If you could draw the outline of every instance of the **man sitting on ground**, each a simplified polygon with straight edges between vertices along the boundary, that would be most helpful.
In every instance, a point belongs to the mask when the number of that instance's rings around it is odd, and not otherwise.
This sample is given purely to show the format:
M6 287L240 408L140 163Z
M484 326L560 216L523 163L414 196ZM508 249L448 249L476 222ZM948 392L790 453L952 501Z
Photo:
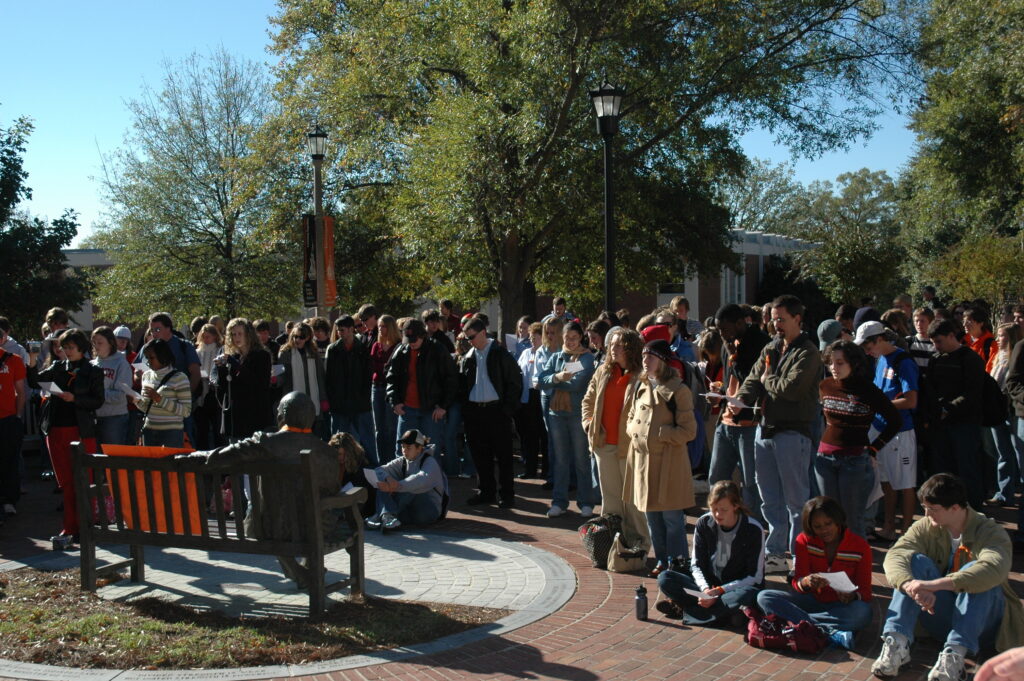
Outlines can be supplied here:
M210 452L195 452L190 457L204 457L209 466L228 465L240 462L298 462L301 450L311 450L318 494L321 499L336 495L339 487L339 464L337 451L325 443L311 432L316 416L315 407L307 394L292 391L284 396L278 406L279 431L274 433L258 432L251 437ZM298 517L297 526L302 533L304 527L301 489L295 489L290 480L284 482L264 475L253 478L251 493L257 502L251 505L245 519L245 533L260 539L271 539L285 541L300 539L292 536L291 519ZM308 588L309 579L308 569L292 556L277 556L285 575L294 580L300 589ZM339 533L339 516L330 511L323 513L322 525L325 538L332 538Z
M405 432L398 441L401 445L402 457L397 457L378 469L377 501L378 517L366 520L366 526L372 529L391 530L400 528L402 524L425 525L439 520L444 514L447 496L447 481L435 456L424 450L428 440L421 431L413 429Z
M942 642L944 646L927 678L931 681L959 681L965 678L964 656L976 655L982 646L1006 650L1024 641L1024 608L1008 582L1012 558L1012 546L1008 533L993 520L968 507L966 488L960 480L950 474L940 473L929 478L919 489L917 496L927 516L915 522L886 555L884 565L885 576L895 590L883 628L883 649L871 669L874 675L882 678L896 676L910 657L909 650L918 620L931 636Z

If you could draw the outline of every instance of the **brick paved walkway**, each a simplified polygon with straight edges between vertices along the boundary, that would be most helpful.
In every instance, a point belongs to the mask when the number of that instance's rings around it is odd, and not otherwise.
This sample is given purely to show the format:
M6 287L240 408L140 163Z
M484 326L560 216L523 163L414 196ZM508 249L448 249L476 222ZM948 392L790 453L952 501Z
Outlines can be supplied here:
M650 622L637 622L633 616L633 589L641 580L637 576L613 574L591 568L574 531L580 518L572 513L552 521L542 516L550 499L537 483L520 485L521 503L514 511L468 509L457 503L469 494L468 483L453 480L454 509L442 529L447 533L491 537L525 544L551 552L569 564L579 579L575 595L556 613L514 631L408 660L327 673L315 667L303 668L305 680L430 679L554 679L588 681L600 679L676 679L690 681L835 681L872 679L869 668L880 647L878 636L889 593L879 569L885 548L875 544L875 618L871 629L859 635L855 652L828 650L816 657L794 656L755 650L745 645L739 632L685 627L654 612ZM60 517L52 510L59 497L47 495L36 482L22 505L23 514L0 529L0 562L37 553L45 548L44 535L57 526ZM898 679L902 681L923 681L937 651L935 644L924 639L917 644L913 662ZM1019 595L1024 594L1023 561L1017 556L1012 577ZM1010 527L1015 511L1005 509L996 515ZM168 672L163 679L191 678L188 672ZM88 678L71 671L66 679ZM116 676L121 681L134 677L130 672ZM384 576L370 575L372 579L385 583ZM652 591L652 580L643 580ZM94 678L112 678L109 673Z

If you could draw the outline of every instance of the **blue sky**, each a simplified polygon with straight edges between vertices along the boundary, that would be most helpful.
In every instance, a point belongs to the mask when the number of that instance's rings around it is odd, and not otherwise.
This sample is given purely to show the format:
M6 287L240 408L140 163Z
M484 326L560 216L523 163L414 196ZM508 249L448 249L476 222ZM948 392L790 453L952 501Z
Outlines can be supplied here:
M78 210L82 227L80 238L104 215L97 178L101 173L101 156L119 148L130 122L125 102L140 95L142 85L159 86L165 61L176 62L195 51L204 53L221 46L234 55L269 62L267 17L277 11L273 0L180 0L160 3L149 0L85 2L42 0L0 0L0 62L7 65L0 83L0 125L6 126L19 115L30 116L36 125L24 160L34 198L26 206L34 215L57 218L66 207ZM883 128L870 140L853 142L849 151L834 152L816 160L798 159L795 164L796 178L802 182L833 179L840 173L866 167L896 175L913 150L913 137L905 128L905 119L889 113L878 120ZM779 162L791 160L788 149L775 146L767 133L750 133L742 139L746 154Z

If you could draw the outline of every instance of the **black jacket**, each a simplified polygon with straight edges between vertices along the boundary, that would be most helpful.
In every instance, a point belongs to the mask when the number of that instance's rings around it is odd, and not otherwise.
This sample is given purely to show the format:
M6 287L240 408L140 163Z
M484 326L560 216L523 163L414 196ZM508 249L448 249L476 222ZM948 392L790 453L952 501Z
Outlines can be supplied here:
M982 421L982 397L985 369L983 360L970 348L962 346L951 353L935 353L929 362L926 374L927 380L928 412L932 423L971 423L980 425Z
M456 399L458 390L457 371L452 357L438 344L429 338L425 338L419 350L416 366L420 409L432 409L438 406L447 410ZM392 406L406 403L405 393L408 383L408 375L410 356L410 345L403 343L394 352L388 364L386 378L387 402Z
M216 365L213 380L216 384L216 395L225 413L225 436L239 438L248 437L259 431L273 428L272 399L270 382L271 366L270 352L261 346L249 352L240 361L234 354L226 365Z
M771 340L767 334L756 324L749 324L746 330L740 338L735 354L729 356L729 360L724 363L723 382L726 389L729 384L730 376L735 375L739 385L742 385L758 360L763 349ZM756 418L753 409L743 409L736 417L736 421L751 421Z
M492 341L487 357L487 374L498 395L504 411L509 415L513 415L521 404L523 375L520 368L512 355L495 341ZM472 351L465 356L460 367L460 400L468 401L470 392L475 385L477 360L476 352Z
M28 383L32 388L39 388L39 382L53 382L61 389L74 395L73 405L81 438L92 438L96 435L95 412L104 402L105 396L103 370L92 364L86 359L81 359L74 368L68 360L57 361L41 372L30 366L27 373ZM53 401L61 398L51 396L44 404L41 415L41 430L45 435L50 432ZM77 367L77 373L72 381L72 370Z
M715 574L712 558L717 548L717 526L711 514L707 513L700 517L695 526L694 534L693 559L691 571L699 585L702 578L710 586L720 586L745 579L752 585L761 586L764 581L764 530L758 522L741 512L732 545L729 558L719 579Z
M324 362L327 396L331 411L344 415L350 416L371 411L371 380L372 374L369 346L360 339L355 337L351 349L346 349L343 340L338 340L328 347Z

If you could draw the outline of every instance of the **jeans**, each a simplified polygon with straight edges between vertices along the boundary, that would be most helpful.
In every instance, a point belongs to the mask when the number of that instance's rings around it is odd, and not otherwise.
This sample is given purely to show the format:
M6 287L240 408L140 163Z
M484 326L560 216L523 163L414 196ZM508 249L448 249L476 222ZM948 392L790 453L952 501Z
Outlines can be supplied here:
M438 444L442 442L444 421L433 421L433 409L415 408L404 405L404 414L398 416L395 439L392 443L393 448L398 449L397 439L405 432L411 429L418 429L429 438L429 444Z
M443 429L443 450L442 463L445 474L450 477L458 476L465 468L467 472L476 471L467 452L466 460L464 464L460 453L459 440L459 429L463 427L464 421L462 411L462 402L453 402L446 414Z
M1018 504L1017 528L1014 537L1018 542L1024 539L1024 502ZM1015 416L1015 431L1017 439L1016 442L1022 445L1022 449L1024 449L1024 419ZM1024 460L1020 461L1022 475L1024 475Z
M103 417L97 417L96 421L97 429L97 441L100 445L104 444L119 445L131 444L128 439L129 435L129 413ZM197 446L194 442L192 446Z
M184 431L180 429L160 430L156 430L149 428L144 428L142 432L143 446L162 446L172 448L182 448L184 445Z
M762 500L762 513L769 525L769 533L766 544L766 550L769 555L782 555L788 550L795 552L795 539L801 530L800 518L803 506L809 497L810 438L795 431L777 431L772 438L765 438L759 425L755 443L756 480Z
M856 632L865 628L872 622L872 608L868 603L856 599L847 604L836 601L827 603L817 600L812 594L789 592L778 590L766 590L757 595L758 606L767 614L773 614L795 624L804 619L832 630Z
M743 500L753 517L763 523L761 516L762 500L756 484L755 470L755 443L757 426L732 426L720 423L714 433L713 446L708 479L710 485L722 480L731 480L734 469L739 466L741 472Z
M966 487L970 506L975 509L981 509L985 498L981 470L979 464L982 460L982 451L980 439L981 425L967 423L940 423L935 429L932 440L936 469L933 473L944 472L959 476Z
M991 428L997 452L997 472L998 488L996 496L1002 501L1013 503L1015 493L1020 490L1021 482L1021 472L1024 467L1024 444L1018 434L1019 427L1018 418L1014 415L1009 418L1007 422Z
M548 411L548 420L552 442L551 452L553 475L553 488L552 505L567 510L569 502L570 471L575 468L577 485L577 505L581 507L594 505L589 447L578 412L552 412Z
M688 546L686 530L686 517L684 509L664 511L647 511L645 514L655 556L659 565L668 566L671 558L685 558L688 554Z
M331 411L331 427L333 432L347 432L354 436L365 451L368 460L374 467L380 464L377 453L372 411L361 412L354 414L345 414Z
M864 521L865 509L874 481L875 470L871 458L867 453L854 456L835 456L818 453L814 458L815 475L822 495L830 497L837 500L845 513L849 528L855 534L864 537Z
M989 646L993 644L1004 614L1005 598L1000 584L988 590L977 593L955 593L951 591L940 591L935 593L934 615L924 612L911 597L898 590L894 590L883 629L883 635L895 632L905 636L913 643L915 626L919 620L931 637L950 645L961 645L971 653L977 653L982 645ZM943 574L929 557L918 553L911 557L911 571L915 579L930 580L940 578ZM963 566L972 565L973 561Z
M438 520L440 516L440 506L439 501L435 503L437 495L432 491L417 494L405 492L386 493L377 491L377 511L378 515L384 510L394 515L403 523L415 525L424 525L432 523Z
M194 415L190 415L184 418L183 423L183 433L188 436L189 442L192 443L193 448L195 447L195 443L197 439Z
M386 400L386 386L374 384L371 391L371 400L378 457L379 463L385 463L399 455L396 444L398 436L397 431L398 417Z
M691 574L667 570L658 575L658 586L662 593L674 602L682 606L685 613L684 621L691 625L701 625L727 622L729 617L743 606L754 606L760 587L753 585L745 586L725 592L710 608L701 607L695 598L685 593L684 589L701 591Z

